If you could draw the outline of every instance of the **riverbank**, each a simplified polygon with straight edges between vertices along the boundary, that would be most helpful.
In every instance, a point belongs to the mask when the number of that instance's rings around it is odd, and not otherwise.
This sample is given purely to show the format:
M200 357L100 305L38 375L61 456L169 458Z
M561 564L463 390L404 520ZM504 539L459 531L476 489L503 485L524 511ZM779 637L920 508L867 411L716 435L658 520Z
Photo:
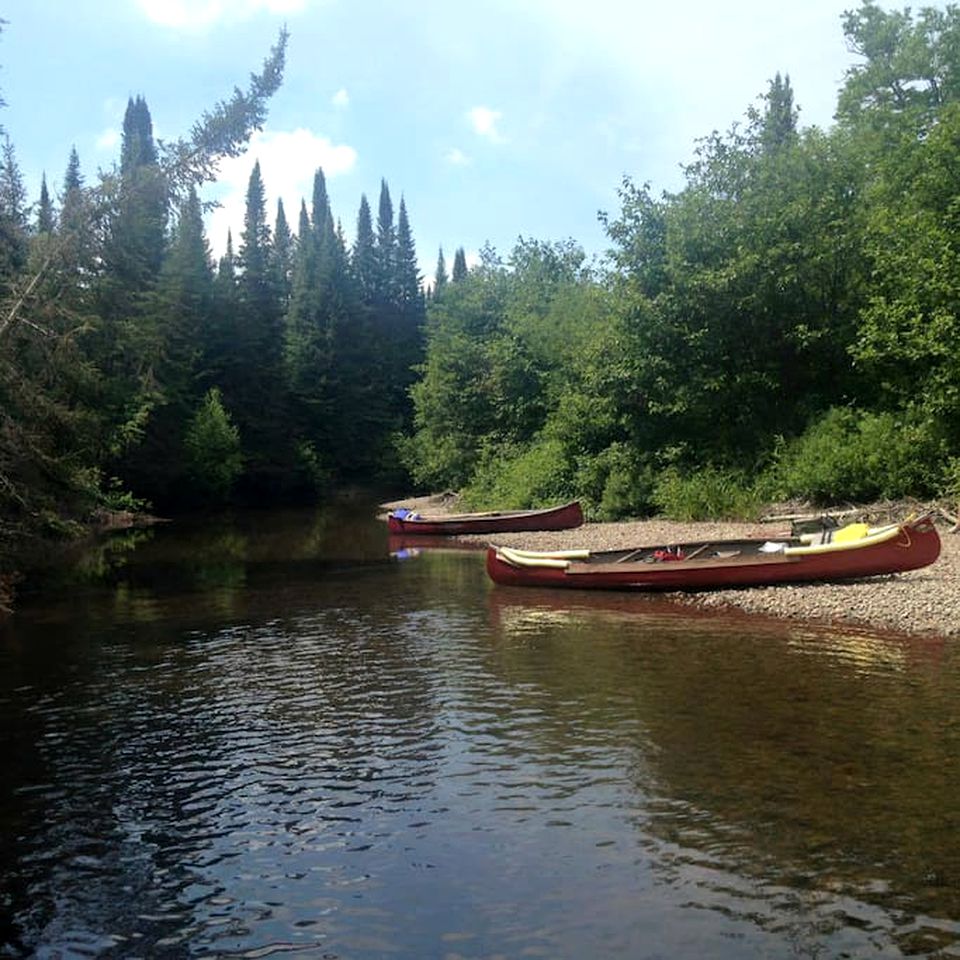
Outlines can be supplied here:
M950 533L953 524L939 515L936 520L942 543L941 557L929 567L900 574L834 583L818 583L730 589L698 593L669 593L671 599L702 607L728 608L810 622L856 624L904 633L960 636L960 534ZM658 519L588 524L573 530L499 534L494 538L498 544L548 550L576 548L599 550L624 548L641 544L670 544L700 540L751 537L774 539L789 532L790 522L680 522ZM424 513L453 512L455 499L448 495L413 498L382 505L385 510L402 504ZM866 507L852 512L850 519L862 518L877 524L900 518L880 515L887 509ZM471 536L457 539L474 542L488 542L493 536Z

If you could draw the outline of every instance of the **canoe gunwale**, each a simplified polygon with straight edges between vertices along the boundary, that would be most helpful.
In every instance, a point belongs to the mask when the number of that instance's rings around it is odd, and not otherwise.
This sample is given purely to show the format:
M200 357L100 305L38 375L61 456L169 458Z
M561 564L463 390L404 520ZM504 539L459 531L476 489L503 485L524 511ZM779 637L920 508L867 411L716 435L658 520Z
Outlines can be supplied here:
M615 589L705 589L820 580L839 580L904 572L934 563L940 551L939 537L929 516L871 530L861 539L817 545L804 544L796 538L786 538L786 549L768 552L759 550L767 541L760 539L704 542L682 545L683 552L713 546L719 552L739 550L732 555L671 560L653 559L653 546L643 547L644 559L623 561L638 551L558 551L551 553L490 546L487 553L487 570L493 581L510 585L557 586Z

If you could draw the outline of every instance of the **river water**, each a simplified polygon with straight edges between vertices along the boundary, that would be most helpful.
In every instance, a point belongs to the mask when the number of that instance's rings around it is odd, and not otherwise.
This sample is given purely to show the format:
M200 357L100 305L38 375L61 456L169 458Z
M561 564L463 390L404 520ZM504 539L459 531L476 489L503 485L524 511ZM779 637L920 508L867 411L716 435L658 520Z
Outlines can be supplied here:
M278 512L154 527L87 551L25 591L19 612L0 628L0 723L4 776L0 782L0 957L301 957L322 958L787 958L960 957L960 658L955 644L690 611L652 597L500 588L488 583L476 550L403 550L367 510Z

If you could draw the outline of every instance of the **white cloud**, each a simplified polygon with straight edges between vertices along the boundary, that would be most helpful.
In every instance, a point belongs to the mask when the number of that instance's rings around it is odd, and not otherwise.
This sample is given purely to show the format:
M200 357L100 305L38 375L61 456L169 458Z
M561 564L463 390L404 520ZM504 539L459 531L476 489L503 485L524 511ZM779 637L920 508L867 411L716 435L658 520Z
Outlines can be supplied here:
M457 166L469 165L471 161L470 157L457 147L452 147L444 155L445 160L452 165Z
M348 91L344 88L340 88L331 98L331 102L336 108L343 109L348 106L350 101Z
M236 21L248 19L260 12L279 14L298 13L306 8L308 0L138 0L140 8L151 21L163 26L187 29L203 29L222 21Z
M497 123L503 117L501 112L485 106L477 106L467 111L467 118L472 128L476 134L495 143L505 142L497 127Z
M292 131L258 132L252 138L248 149L241 157L224 159L220 162L218 181L220 206L209 214L207 225L209 239L215 254L219 255L225 247L227 230L232 230L235 251L238 247L243 224L249 178L255 162L259 161L267 198L268 222L272 225L275 217L277 198L282 199L288 223L295 232L297 227L301 200L306 200L309 207L316 170L321 167L327 180L349 173L355 168L357 154L354 148L344 144L337 144L302 127Z
M115 128L107 128L96 139L95 145L98 150L108 151L113 149L120 143L120 132Z

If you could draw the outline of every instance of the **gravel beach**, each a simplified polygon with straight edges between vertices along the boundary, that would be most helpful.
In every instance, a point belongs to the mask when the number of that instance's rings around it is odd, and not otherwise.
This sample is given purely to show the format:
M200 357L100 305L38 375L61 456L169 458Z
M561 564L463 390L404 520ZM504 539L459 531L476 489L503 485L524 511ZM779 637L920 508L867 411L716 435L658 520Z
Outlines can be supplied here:
M703 607L735 608L750 612L820 623L849 623L902 633L960 637L960 534L950 533L951 523L941 516L935 517L942 544L941 556L932 566L904 573L835 583L816 583L718 590L709 592L663 594L678 601ZM512 533L457 538L466 541L549 550L570 548L615 549L644 544L672 544L707 539L729 539L743 537L775 538L789 534L790 522L747 523L737 522L705 522L685 523L659 519L587 524L573 530ZM401 505L429 514L451 513L454 505L449 496L410 498L381 505L385 511ZM851 511L850 519L864 519L874 523L885 523L900 517L878 516L876 510Z

